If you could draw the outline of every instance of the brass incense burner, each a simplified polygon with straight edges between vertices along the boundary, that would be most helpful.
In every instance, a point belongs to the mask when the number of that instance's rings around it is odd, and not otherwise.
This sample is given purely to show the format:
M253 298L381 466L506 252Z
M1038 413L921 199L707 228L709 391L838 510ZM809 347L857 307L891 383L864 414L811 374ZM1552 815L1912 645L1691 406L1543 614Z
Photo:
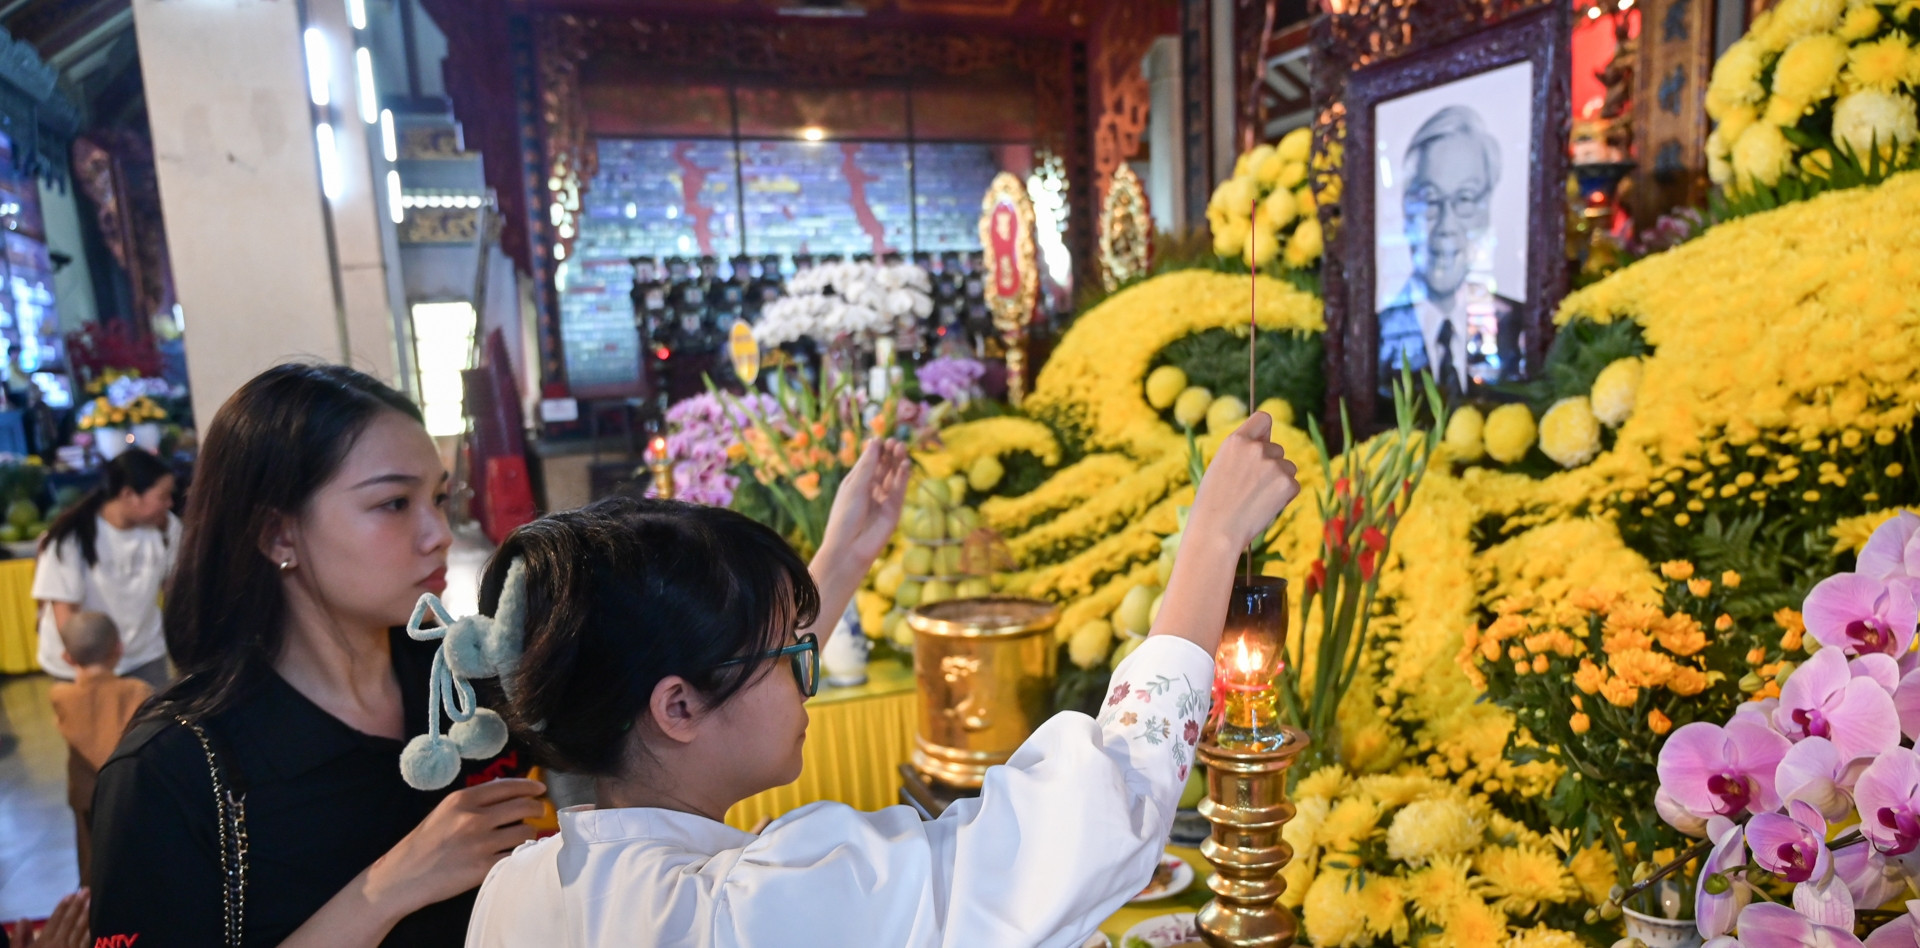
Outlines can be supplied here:
M913 610L905 620L914 633L914 662L919 698L918 726L911 758L914 770L932 782L964 790L979 789L988 768L1003 763L1048 716L1056 669L1057 647L1051 632L1058 619L1058 607L1045 602L1007 596L945 601Z
M1197 757L1207 769L1208 796L1199 805L1199 813L1212 824L1212 833L1201 845L1202 855L1216 868L1208 884L1216 896L1201 909L1197 921L1205 944L1218 948L1280 948L1294 944L1298 926L1294 915L1277 901L1287 886L1280 873L1293 857L1292 847L1282 839L1282 827L1297 811L1286 795L1286 772L1310 743L1304 731L1280 724L1283 739L1276 750L1224 748L1209 734L1197 747Z

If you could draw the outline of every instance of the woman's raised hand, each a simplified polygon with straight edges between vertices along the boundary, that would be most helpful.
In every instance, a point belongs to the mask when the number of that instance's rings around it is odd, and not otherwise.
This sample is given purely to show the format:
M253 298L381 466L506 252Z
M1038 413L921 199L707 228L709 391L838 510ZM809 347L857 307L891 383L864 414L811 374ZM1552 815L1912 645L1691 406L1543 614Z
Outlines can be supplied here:
M1262 537L1278 515L1300 492L1295 464L1287 459L1283 447L1271 441L1272 418L1263 412L1256 412L1222 442L1203 478L1189 519L1190 529L1203 535L1224 536L1239 551Z
M822 550L834 549L849 562L857 563L863 576L868 565L883 552L899 521L911 469L911 459L904 444L894 439L868 441L857 461L840 483L823 533Z

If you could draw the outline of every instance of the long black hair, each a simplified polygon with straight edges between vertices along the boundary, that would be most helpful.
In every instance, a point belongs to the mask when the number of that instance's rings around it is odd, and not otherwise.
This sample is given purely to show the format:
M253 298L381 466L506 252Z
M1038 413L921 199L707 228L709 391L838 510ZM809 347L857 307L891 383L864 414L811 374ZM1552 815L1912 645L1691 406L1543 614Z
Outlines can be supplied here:
M90 568L97 563L97 519L102 506L128 488L141 495L172 472L164 462L144 450L129 447L105 465L102 483L55 518L40 541L39 550L55 548L69 537L76 539L85 564Z
M791 631L811 624L819 611L818 592L805 564L778 534L741 514L721 508L618 496L579 509L550 515L514 530L493 556L482 578L479 604L483 613L495 613L508 569L515 559L525 560L527 590L523 656L512 683L507 719L540 760L568 772L598 776L622 776L624 741L633 722L646 711L657 683L671 675L687 679L717 707L767 669L766 651L788 644Z
M277 516L298 514L316 491L333 476L361 433L380 413L393 411L420 422L421 411L403 395L368 375L341 365L292 363L274 367L248 381L223 404L207 429L189 494L183 537L163 606L164 639L182 678L146 710L148 715L204 717L228 708L266 676L282 645L286 604L277 569L259 546Z

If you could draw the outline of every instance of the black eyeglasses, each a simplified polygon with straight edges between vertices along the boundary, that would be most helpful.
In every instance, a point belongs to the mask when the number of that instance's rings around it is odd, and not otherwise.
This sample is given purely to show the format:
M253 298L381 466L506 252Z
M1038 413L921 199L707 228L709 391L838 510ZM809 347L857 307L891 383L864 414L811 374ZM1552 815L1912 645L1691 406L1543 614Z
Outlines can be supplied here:
M750 656L744 656L719 663L718 667L745 663L751 659L763 657L774 658L787 657L799 688L804 697L812 697L817 693L819 682L819 667L820 663L818 642L814 633L801 634L796 644Z

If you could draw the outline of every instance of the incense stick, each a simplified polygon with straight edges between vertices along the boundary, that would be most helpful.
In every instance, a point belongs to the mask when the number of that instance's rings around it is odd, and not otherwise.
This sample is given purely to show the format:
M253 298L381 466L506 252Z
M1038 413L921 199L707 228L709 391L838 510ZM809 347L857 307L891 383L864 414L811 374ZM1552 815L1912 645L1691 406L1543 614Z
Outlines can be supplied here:
M1250 303L1248 368L1248 392L1247 410L1250 415L1256 408L1256 381L1255 346L1257 339L1257 252L1249 256L1250 282ZM1248 584L1252 583L1254 574L1255 543L1250 542L1247 554L1246 576ZM1257 224L1258 200L1256 196L1250 214L1249 242L1255 240Z

